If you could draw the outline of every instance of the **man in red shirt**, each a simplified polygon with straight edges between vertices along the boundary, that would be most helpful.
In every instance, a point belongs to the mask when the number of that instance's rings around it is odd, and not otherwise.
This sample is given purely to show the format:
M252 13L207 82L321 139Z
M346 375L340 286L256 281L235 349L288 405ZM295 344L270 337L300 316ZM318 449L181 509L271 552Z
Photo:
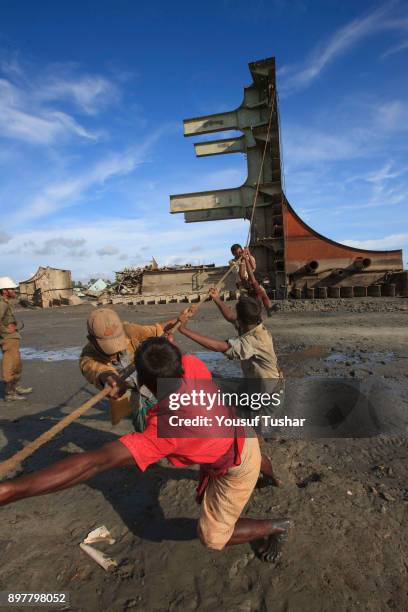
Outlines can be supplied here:
M25 498L53 492L81 483L100 473L116 467L135 464L142 472L149 465L165 457L176 467L197 464L201 467L201 477L199 490L201 509L197 527L198 535L202 543L210 549L221 550L224 546L262 540L258 555L265 561L274 561L277 557L282 543L286 538L290 522L286 519L259 519L239 518L255 487L260 472L261 458L257 437L246 437L245 431L231 427L224 430L227 435L220 437L219 433L203 435L203 428L187 425L185 433L181 428L175 437L160 437L160 425L165 424L175 412L170 409L168 393L161 399L157 381L168 380L178 384L173 388L178 391L192 388L191 379L202 380L204 386L213 384L209 379L209 372L200 360L192 356L182 356L180 350L166 339L161 337L149 339L142 343L135 356L139 384L144 384L160 401L149 410L146 429L143 433L131 433L94 451L76 454L35 473L0 483L0 506ZM187 409L177 414L190 414Z

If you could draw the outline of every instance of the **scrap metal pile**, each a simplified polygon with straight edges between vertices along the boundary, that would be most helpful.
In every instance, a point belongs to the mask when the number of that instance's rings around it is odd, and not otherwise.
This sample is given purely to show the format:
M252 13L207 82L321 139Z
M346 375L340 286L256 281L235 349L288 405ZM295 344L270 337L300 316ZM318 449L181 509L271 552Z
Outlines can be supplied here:
M178 302L197 302L208 298L208 290L210 286L214 286L229 268L225 266L217 267L213 264L202 264L194 266L188 263L183 265L177 264L159 267L154 258L151 264L143 267L127 268L117 273L115 282L98 295L98 305L123 303L132 304L148 304ZM236 299L235 283L233 281L230 286L224 283L222 294L223 299Z
M120 294L140 294L142 291L142 285L144 268L124 268L124 270L115 273L116 278L116 282L111 287L112 292Z

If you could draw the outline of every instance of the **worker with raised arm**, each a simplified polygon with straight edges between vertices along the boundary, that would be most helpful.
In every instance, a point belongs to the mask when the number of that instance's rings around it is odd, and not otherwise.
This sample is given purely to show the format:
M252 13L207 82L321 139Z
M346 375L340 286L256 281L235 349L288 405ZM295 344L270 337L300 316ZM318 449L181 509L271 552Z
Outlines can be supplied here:
M273 343L272 335L262 322L262 309L259 301L251 297L241 297L236 304L235 311L221 300L218 290L212 288L209 293L223 315L225 319L234 325L238 332L238 337L225 340L220 340L209 337L187 328L188 317L183 313L177 318L180 323L179 332L188 337L207 349L223 353L228 359L240 361L242 371L245 378L272 379L282 378L278 365Z
M0 277L0 345L2 352L2 376L5 387L5 401L17 401L26 399L25 395L32 392L32 387L23 387L19 383L22 373L22 362L20 352L20 344L21 336L18 330L17 322L11 302L11 300L16 298L16 290L18 286L14 282L10 277Z
M236 243L231 246L231 252L234 258L229 261L229 266L234 265L236 286L242 296L248 295L251 290L249 279L247 266L243 256L244 254L244 249L240 244ZM249 266L252 272L255 272L256 268L256 262L255 257L252 256L247 248L249 255Z
M177 412L182 423L176 435L168 430L168 436L159 435L160 428L168 427L174 413L170 408L168 392L161 395L159 382L164 379L171 380L180 397L192 387L186 386L183 360L180 350L165 338L150 338L141 344L135 355L136 372L140 383L146 386L153 395L159 398L158 403L147 413L147 426L143 433L130 433L93 451L75 454L40 471L0 483L0 506L25 498L55 492L86 481L100 473L120 466L133 465L143 472L150 465L165 457L177 468L196 464L200 466L200 482L197 490L198 500L201 504L200 514L197 524L197 533L203 545L210 549L221 550L226 546L261 541L257 551L263 561L275 561L286 538L290 522L286 519L262 519L240 518L257 482L261 463L261 456L257 437L251 437L244 428L226 424L221 436L212 433L211 429L204 436L203 427L187 424L185 417L191 414L191 405L186 406ZM212 407L214 414L222 414L227 409L221 403ZM190 369L197 369L197 380L201 371L199 360L195 357ZM209 406L202 405L204 414Z
M254 257L250 252L248 247L243 248L238 244L231 246L231 251L235 256L229 263L235 267L236 279L236 284L241 296L253 297L259 300L264 306L268 316L272 315L273 306L264 288L255 277L256 265L256 261Z
M127 322L122 322L117 313L109 308L100 308L92 311L87 319L88 342L81 352L79 363L82 374L89 382L99 389L109 386L110 412L112 424L118 423L124 417L130 414L136 431L143 431L145 426L146 412L156 400L147 389L139 387L135 372L124 381L120 376L120 371L133 362L135 353L141 342L151 337L162 336L166 330L176 323L177 318L152 324L144 325Z
M260 302L254 298L241 296L236 305L235 311L222 301L217 290L213 288L209 293L226 320L233 324L238 332L238 337L225 340L216 339L202 334L187 327L188 317L184 312L179 317L179 332L207 349L223 353L228 359L240 361L244 379L255 379L254 385L272 393L279 392L283 401L283 377L278 365L273 343L272 335L262 322L262 308ZM263 474L268 482L281 487L282 481L275 476L270 458L263 455ZM252 387L253 383L248 383Z

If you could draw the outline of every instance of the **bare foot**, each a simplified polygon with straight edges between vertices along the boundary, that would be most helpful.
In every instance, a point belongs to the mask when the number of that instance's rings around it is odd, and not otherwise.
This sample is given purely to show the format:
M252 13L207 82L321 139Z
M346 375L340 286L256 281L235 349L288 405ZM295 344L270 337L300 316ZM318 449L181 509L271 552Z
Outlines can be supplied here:
M288 519L283 519L279 521L273 521L274 527L274 533L267 537L258 549L258 555L261 560L265 562L274 563L280 559L283 545L287 541L289 528L293 523Z

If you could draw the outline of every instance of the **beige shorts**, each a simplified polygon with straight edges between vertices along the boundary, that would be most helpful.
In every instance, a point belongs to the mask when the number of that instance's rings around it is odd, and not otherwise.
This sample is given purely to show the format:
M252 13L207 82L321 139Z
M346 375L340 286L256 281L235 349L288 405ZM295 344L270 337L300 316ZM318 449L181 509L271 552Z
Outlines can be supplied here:
M259 477L261 462L261 454L258 439L254 437L248 437L245 441L242 453L240 465L229 469L225 476L218 478L211 478L203 498L198 526L198 534L203 545L210 549L219 550L223 549L231 537L236 523L250 498Z

